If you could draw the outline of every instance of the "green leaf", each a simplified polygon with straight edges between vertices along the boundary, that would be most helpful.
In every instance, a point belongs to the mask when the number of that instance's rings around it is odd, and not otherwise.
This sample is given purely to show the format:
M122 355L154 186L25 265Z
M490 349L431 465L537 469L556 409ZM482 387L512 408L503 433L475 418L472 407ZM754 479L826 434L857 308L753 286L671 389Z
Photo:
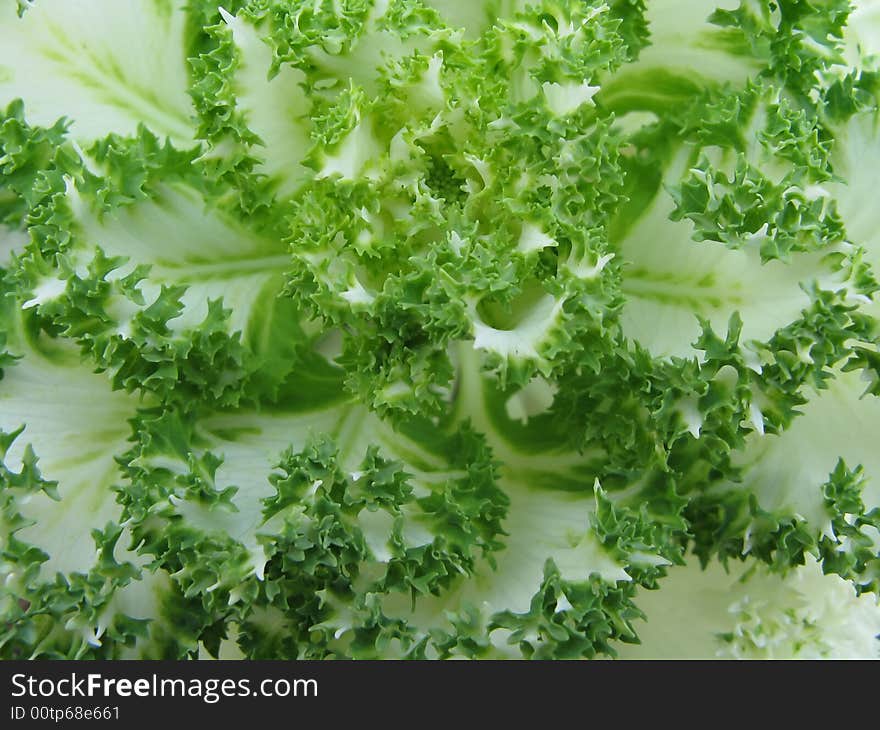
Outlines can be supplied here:
M81 142L89 142L113 132L129 135L144 123L156 133L185 143L193 138L192 108L187 95L188 83L183 47L185 14L168 0L138 0L124 7L111 0L89 0L74 6L61 0L42 1L33 5L21 18L17 17L15 3L4 1L0 7L0 107L18 98L23 99L31 123L50 127L62 116L70 121L73 137Z

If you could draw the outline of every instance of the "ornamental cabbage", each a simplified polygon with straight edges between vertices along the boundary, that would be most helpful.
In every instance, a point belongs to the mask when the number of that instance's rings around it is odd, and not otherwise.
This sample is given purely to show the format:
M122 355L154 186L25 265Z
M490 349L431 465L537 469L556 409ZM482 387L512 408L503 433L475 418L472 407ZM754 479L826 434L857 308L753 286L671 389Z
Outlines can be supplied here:
M880 626L880 233L875 174L880 167L880 1L846 0L222 0L1 0L0 16L0 658L311 658L878 657Z

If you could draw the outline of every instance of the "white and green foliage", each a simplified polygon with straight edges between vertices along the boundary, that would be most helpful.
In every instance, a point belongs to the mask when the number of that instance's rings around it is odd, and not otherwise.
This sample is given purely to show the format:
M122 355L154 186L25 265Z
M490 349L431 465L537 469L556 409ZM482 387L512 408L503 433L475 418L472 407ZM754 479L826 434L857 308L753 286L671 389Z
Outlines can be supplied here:
M684 0L386 1L209 0L1 0L0 19L0 657L504 658L878 656L880 624L880 315L875 274L880 258L874 172L880 157L877 115L880 5L872 0Z

